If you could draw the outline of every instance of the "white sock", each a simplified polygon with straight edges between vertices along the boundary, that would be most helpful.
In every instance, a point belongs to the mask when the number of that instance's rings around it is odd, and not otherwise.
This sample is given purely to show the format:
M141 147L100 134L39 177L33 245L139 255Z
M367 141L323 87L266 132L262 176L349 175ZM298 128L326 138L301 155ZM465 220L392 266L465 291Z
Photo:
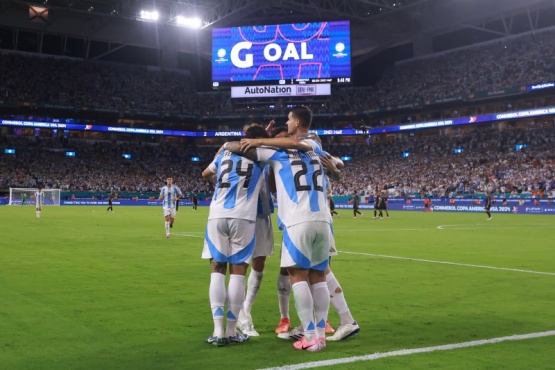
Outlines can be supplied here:
M251 309L254 302L258 293L263 277L263 272L259 272L253 269L252 268L248 278L247 285L247 291L243 307L244 313L248 315L251 313Z
M170 225L169 227L170 223L169 221L165 221L165 231L167 236L170 232L169 231Z
M355 320L351 314L343 293L342 289L338 281L335 277L333 272L329 272L326 276L326 281L330 296L331 303L340 317L341 325L352 324Z
M36 211L36 217L39 218L40 216L39 211Z
M314 322L314 303L308 282L302 281L291 285L294 298L296 310L304 330L305 337L307 341L310 341L316 337L316 328Z
M289 318L289 309L291 289L291 285L289 276L285 275L279 274L277 283L279 307L281 318Z
M310 291L311 289L314 305L314 312L316 320L316 328L318 337L325 338L325 329L330 303L330 296L326 282L321 282L310 286Z
M231 274L229 279L227 295L228 299L227 324L225 334L226 337L232 336L236 336L236 327L237 319L240 310L243 305L245 296L245 276L233 274Z
M214 330L213 335L222 338L224 337L224 307L226 299L225 282L225 275L218 273L211 273L210 285L209 290L209 298L213 317L214 325Z

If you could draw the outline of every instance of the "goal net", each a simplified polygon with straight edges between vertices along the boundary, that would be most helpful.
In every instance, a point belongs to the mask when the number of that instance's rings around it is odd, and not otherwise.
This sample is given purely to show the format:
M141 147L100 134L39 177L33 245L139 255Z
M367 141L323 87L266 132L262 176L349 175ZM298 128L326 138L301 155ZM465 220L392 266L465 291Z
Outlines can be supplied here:
M36 188L10 188L9 205L30 206L35 206L35 193L39 190ZM44 194L43 205L48 206L54 205L58 206L60 205L61 191L60 189L41 189Z

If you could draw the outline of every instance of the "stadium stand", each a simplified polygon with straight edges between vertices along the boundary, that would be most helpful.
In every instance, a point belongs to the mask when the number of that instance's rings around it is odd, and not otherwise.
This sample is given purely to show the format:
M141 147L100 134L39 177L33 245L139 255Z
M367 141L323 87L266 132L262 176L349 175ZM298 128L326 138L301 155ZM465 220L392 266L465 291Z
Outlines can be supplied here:
M140 67L88 62L76 59L40 57L5 52L0 55L0 68L11 72L0 76L0 95L5 104L45 104L75 108L96 108L121 110L138 109L145 111L198 115L259 114L265 113L286 114L289 104L274 101L266 104L233 104L228 91L196 92L191 77L171 71L155 71ZM447 98L467 99L482 92L511 88L520 90L527 85L555 81L555 47L551 41L555 36L555 29L537 33L531 33L449 52L435 54L401 63L385 72L376 85L368 87L334 87L331 98L325 102L315 102L309 106L317 113L360 113L382 107L396 107L408 104L423 105ZM44 72L28 79L28 70L40 70Z
M354 143L326 143L327 150L336 155L349 155L354 159L347 163L340 182L333 183L334 195L348 195L356 191L369 197L378 189L386 189L392 197L426 196L443 197L470 196L488 191L509 196L555 196L555 155L552 149L555 144L555 124L551 121L527 121L507 125L500 131L501 125L483 125L456 130L449 136L440 135L441 130L427 130L424 137L399 136L376 138L367 144L362 136ZM176 144L146 144L142 143L89 141L69 139L2 136L0 146L15 148L17 155L0 155L0 188L17 187L33 187L40 182L46 187L61 188L65 191L114 191L157 192L168 174L173 174L176 183L186 191L211 192L211 185L201 179L200 173L213 156L218 147L186 147ZM66 150L76 151L76 157L65 157ZM190 162L192 155L201 157L201 162ZM526 144L526 149L515 150L516 144ZM132 159L123 159L121 153L131 153ZM464 148L464 153L454 154L454 148ZM404 151L411 154L405 158L401 156Z

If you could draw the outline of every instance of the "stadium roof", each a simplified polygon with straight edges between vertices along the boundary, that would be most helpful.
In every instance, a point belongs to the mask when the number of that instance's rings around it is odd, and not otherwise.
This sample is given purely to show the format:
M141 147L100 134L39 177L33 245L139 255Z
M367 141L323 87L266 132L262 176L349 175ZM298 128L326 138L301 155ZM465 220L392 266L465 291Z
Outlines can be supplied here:
M430 38L461 31L474 33L477 42L495 38L501 38L547 26L543 18L555 19L555 2L551 0L271 0L42 0L35 2L20 0L1 0L0 5L0 27L82 39L86 42L93 40L109 43L119 47L136 46L193 53L210 58L210 29L216 27L285 23L297 23L326 20L350 20L352 25L352 47L354 62L367 59L385 48L411 42L419 37ZM175 26L175 19L181 15L198 17L202 19L202 30L185 30ZM49 17L45 23L29 22L28 5L39 5L49 9ZM140 10L155 10L161 15L157 23L140 21Z

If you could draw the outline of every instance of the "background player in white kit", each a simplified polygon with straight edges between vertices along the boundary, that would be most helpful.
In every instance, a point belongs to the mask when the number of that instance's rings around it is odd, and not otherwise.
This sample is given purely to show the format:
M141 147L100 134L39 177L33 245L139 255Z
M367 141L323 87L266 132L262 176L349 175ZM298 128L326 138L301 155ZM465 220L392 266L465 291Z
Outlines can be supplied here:
M165 232L166 238L170 238L170 233L169 229L173 227L173 225L176 215L176 206L177 202L182 195L181 189L175 185L173 185L173 178L166 178L166 185L162 188L159 196L159 200L162 200L163 212L165 220Z
M43 190L42 192L42 187L39 186L37 191L34 194L35 205L36 211L36 218L40 218L41 216L42 206L44 203L44 198L45 196Z
M211 201L202 258L210 259L211 273L209 295L214 325L214 332L205 342L218 346L222 346L232 342L239 343L248 340L248 335L237 333L236 328L239 312L244 302L245 292L245 277L248 266L251 262L255 244L255 230L259 192L264 179L263 165L224 149L217 154L214 160L201 174L208 181L216 180L214 195ZM267 137L266 131L261 127L254 126L247 130L247 137ZM225 281L228 263L230 272L229 282L226 293ZM226 314L227 322L224 331L224 306L227 300L228 305Z

